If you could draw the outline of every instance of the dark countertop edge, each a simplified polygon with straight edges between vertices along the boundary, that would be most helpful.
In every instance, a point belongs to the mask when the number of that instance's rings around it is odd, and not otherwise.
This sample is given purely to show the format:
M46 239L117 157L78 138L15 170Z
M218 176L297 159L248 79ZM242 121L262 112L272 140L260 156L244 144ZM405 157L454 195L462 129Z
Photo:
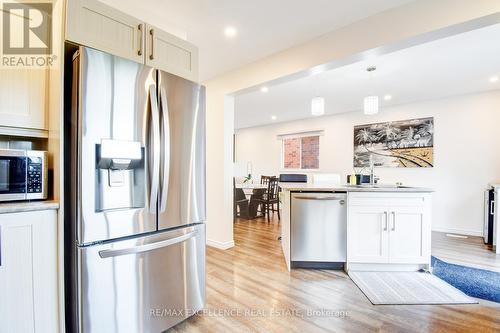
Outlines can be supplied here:
M0 214L24 212L46 210L59 209L59 202L52 200L46 201L30 201L14 202L10 202L0 203Z

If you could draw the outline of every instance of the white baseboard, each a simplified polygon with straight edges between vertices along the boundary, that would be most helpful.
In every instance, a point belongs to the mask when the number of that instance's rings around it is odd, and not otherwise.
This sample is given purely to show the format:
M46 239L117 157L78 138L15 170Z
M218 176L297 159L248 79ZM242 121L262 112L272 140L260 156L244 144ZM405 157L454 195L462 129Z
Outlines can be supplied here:
M483 236L483 232L482 231L466 229L459 229L443 227L436 226L438 227L432 227L432 231L434 231L446 233L450 233L462 235L475 236Z
M207 239L206 241L206 245L209 246L219 249L224 250L231 248L235 246L234 241L234 240L229 241L225 242L221 242L213 240Z

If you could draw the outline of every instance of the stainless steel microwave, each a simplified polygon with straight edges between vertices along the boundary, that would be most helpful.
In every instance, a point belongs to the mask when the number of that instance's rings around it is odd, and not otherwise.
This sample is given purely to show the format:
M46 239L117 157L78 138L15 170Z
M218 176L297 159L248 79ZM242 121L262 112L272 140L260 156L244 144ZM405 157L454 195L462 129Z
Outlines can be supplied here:
M19 150L11 149L0 149L0 201L32 200L33 199L46 199L48 191L47 187L48 183L48 163L47 159L48 153L45 151Z

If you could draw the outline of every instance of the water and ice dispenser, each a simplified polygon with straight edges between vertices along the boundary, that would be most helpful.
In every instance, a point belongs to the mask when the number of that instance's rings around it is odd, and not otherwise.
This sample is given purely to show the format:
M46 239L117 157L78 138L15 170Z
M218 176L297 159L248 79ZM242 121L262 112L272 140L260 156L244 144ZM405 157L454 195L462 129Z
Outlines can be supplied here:
M96 211L102 211L116 209L122 209L141 208L145 206L145 189L146 185L145 160L145 151L140 142L134 141L113 140L109 139L102 139L100 144L96 144L96 185Z

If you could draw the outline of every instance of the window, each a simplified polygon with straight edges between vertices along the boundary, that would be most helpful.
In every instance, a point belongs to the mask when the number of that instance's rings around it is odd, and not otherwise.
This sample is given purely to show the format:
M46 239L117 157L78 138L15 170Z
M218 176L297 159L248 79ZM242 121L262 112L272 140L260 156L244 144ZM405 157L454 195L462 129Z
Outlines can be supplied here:
M319 169L319 133L310 133L306 134L284 135L280 137L282 141L282 169Z

